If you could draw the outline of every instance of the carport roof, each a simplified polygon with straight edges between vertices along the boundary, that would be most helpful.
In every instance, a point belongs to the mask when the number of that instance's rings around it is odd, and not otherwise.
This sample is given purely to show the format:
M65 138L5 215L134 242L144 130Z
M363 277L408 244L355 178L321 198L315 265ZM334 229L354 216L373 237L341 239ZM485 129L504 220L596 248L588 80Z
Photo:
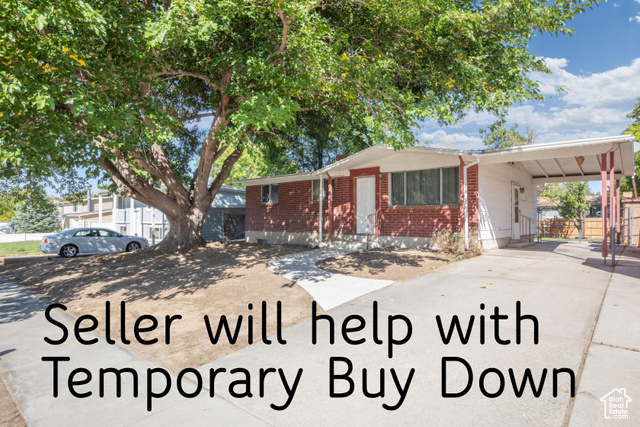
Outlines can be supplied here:
M467 162L477 161L481 164L521 163L533 177L533 182L537 184L553 182L601 180L601 154L614 151L614 167L616 180L622 176L631 176L634 172L634 138L629 135L616 136L521 146L492 150L460 150L429 147L409 147L401 151L421 155L444 156L460 156ZM344 158L316 171L294 174L252 179L243 181L249 185L254 185L315 179L327 173L336 174L358 168L389 156L400 153L388 145L378 144Z
M522 146L495 150L484 150L480 156L480 164L491 164L515 162L519 162L528 170L536 184L555 182L580 181L592 181L601 179L601 153L614 152L614 167L616 180L622 176L631 176L634 172L634 150L633 146L634 138L628 134L618 136Z

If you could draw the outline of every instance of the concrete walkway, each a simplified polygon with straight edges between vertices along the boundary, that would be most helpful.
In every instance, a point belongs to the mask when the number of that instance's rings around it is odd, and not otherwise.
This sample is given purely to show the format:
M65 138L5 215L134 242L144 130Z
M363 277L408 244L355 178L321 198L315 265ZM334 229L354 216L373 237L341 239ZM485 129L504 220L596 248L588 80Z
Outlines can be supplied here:
M159 426L188 425L261 426L267 424L223 398L218 397L210 398L208 392L203 392L196 398L187 399L179 395L176 389L176 377L171 375L172 389L167 396L153 400L152 412L146 411L147 369L159 366L141 359L121 347L107 344L101 334L82 333L86 340L96 336L100 341L93 345L81 345L72 337L61 346L54 346L44 342L44 336L59 340L62 331L45 320L44 313L47 303L35 297L32 293L0 277L0 374L28 426ZM98 374L99 369L108 367L129 367L135 369L139 378L139 393L137 398L133 397L131 389L132 383L128 374L123 374L121 398L115 397L115 383L113 373L107 376L104 399L99 397ZM92 392L91 396L84 398L73 397L69 392L67 381L70 371L80 367L88 369L95 375L89 384L76 386L79 392ZM40 360L44 356L70 356L70 362L59 362L58 384L59 394L57 398L53 398L53 363ZM55 317L72 330L76 318L57 311ZM151 388L159 393L167 384L163 376L155 375ZM185 388L189 393L194 390L195 384L184 380ZM85 379L85 374L78 374L75 380Z
M592 245L544 243L529 248L498 250L470 260L450 264L418 278L397 283L329 311L335 323L336 343L328 345L329 321L318 322L318 345L311 344L311 321L284 330L285 346L267 346L259 343L231 354L201 368L242 366L255 373L263 365L280 368L289 375L303 368L300 384L289 408L279 412L269 408L269 401L287 399L284 393L272 395L268 401L251 399L239 400L238 404L272 424L282 426L314 425L319 426L421 425L474 426L515 425L548 426L610 426L612 421L604 418L602 397L615 388L624 388L631 399L629 420L616 420L616 426L640 425L640 253L636 250L625 251L616 270L603 265L599 247ZM353 393L348 397L330 397L330 361L332 357L347 357L352 364ZM407 344L395 347L393 358L388 358L387 315L406 315L412 321L413 335ZM445 346L438 330L436 315L447 325L456 314L466 332L470 315L476 315L476 325L466 346L457 337ZM481 392L479 384L481 373L488 368L498 368L505 378L504 391L498 398L487 398ZM528 367L538 385L544 368L549 370L540 397L535 398L529 387L521 398L515 396L509 372L512 368L518 385ZM463 390L469 377L461 363L452 363L444 380L441 360L445 357L460 357L468 362L473 372L471 390L460 398L442 398L442 387L445 383L450 392ZM347 345L340 333L342 321L356 314L367 320L365 329L350 334L351 338L364 338L366 342L356 345ZM521 301L522 313L536 316L539 323L539 342L533 343L533 321L522 321L522 343L516 344L516 301ZM414 368L415 372L405 400L398 409L391 411L381 405L396 405L401 399L391 369L403 386ZM570 398L570 374L557 374L557 398L553 394L553 369L570 368L576 376L577 396ZM509 345L499 344L494 336L494 324L489 318L496 306L510 319L501 321L499 339L512 341ZM493 393L500 389L497 375L489 370L484 383L487 391ZM375 344L373 336L373 301L378 301L378 336L384 344ZM486 343L480 344L478 326L479 315L485 315ZM364 397L363 386L372 394L380 389L382 374L386 387L384 397ZM351 387L346 380L335 380L335 391L347 393ZM335 373L344 375L348 370L347 362L335 362Z
M394 281L352 277L339 274L334 274L316 267L316 263L321 260L347 254L354 250L331 248L325 248L292 254L277 258L268 263L268 268L274 272L296 282L307 291L324 310L329 310L357 298L390 285Z

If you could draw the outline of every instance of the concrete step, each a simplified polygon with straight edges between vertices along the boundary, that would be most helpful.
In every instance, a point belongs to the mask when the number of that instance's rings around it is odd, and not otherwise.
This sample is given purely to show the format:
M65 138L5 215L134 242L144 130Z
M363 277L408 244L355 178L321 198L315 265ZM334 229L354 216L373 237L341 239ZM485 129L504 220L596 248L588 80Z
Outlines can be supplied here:
M332 242L329 246L333 248L345 249L354 250L367 250L367 236L363 235L343 235L341 236L336 236ZM369 242L369 249L380 247L375 237L371 236Z
M518 239L510 239L508 243L524 243L528 242L528 240L524 238L520 238Z

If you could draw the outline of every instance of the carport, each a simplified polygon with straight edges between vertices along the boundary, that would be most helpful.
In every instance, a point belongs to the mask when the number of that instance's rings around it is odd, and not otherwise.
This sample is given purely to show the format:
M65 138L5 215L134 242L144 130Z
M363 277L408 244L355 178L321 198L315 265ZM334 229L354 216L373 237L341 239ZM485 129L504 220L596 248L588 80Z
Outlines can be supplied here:
M506 163L519 163L531 174L533 184L582 181L602 181L602 208L603 214L602 237L602 256L605 262L610 249L615 242L620 244L620 177L634 175L634 138L630 135L617 136L557 143L541 144L486 151L480 156L480 165ZM615 251L611 251L612 263L615 263Z

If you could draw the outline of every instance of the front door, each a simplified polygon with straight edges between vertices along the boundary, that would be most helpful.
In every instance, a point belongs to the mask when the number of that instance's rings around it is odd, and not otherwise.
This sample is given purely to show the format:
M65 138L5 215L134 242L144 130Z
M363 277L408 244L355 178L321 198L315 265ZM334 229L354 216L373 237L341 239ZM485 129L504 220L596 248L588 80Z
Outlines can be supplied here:
M375 234L375 216L373 215L375 212L375 176L356 178L356 228L357 234Z
M519 197L519 185L516 183L512 183L512 191L511 189L512 197L512 206L511 210L512 214L512 239L516 240L520 238L520 220Z

